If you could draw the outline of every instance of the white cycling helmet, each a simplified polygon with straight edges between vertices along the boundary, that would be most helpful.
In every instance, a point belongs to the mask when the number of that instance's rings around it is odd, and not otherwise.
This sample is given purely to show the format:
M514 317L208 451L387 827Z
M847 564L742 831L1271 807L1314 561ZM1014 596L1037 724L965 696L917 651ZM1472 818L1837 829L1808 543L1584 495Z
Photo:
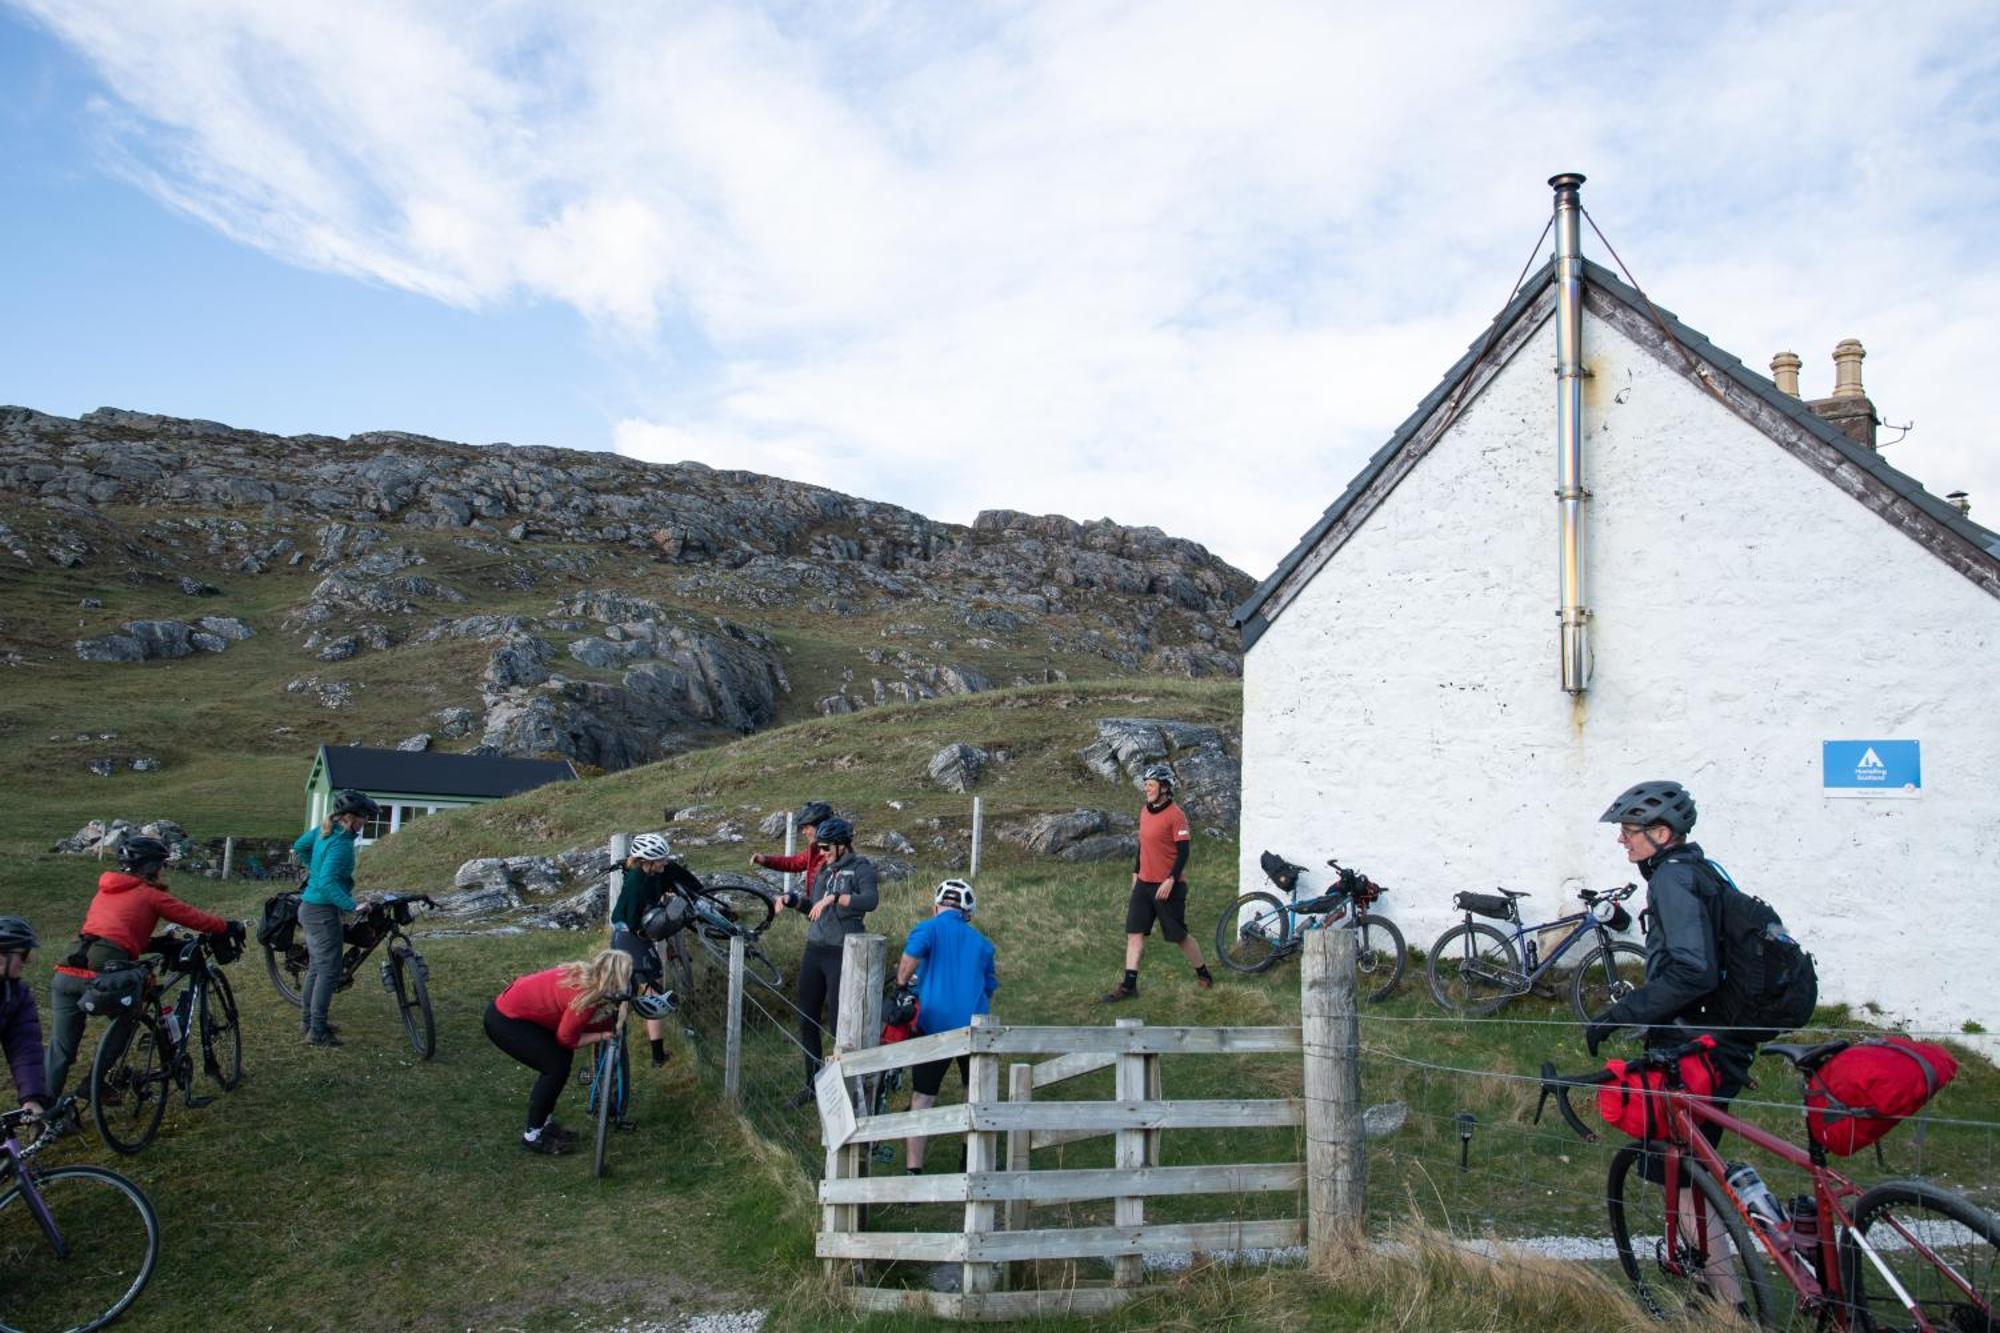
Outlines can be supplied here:
M664 834L653 832L637 834L632 840L630 846L630 855L641 860L664 860L670 856L670 846Z
M969 882L962 879L953 878L940 882L934 894L934 905L956 908L970 915L976 910L976 898L974 888Z

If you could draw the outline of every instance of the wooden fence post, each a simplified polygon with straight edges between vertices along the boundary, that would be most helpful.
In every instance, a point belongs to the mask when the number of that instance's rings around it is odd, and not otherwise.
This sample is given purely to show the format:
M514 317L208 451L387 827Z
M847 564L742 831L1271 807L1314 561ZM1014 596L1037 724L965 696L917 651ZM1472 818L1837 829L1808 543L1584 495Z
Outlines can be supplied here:
M839 990L839 1011L834 1043L834 1054L879 1044L886 942L882 935L857 933L845 938ZM866 1173L869 1146L862 1144L838 1148L828 1147L824 1174L827 1180L859 1178ZM828 1205L823 1211L822 1230L830 1232L857 1232L862 1229L860 1205ZM855 1262L828 1260L826 1273L836 1279L855 1275Z
M1118 1054L1115 1066L1115 1100L1122 1102L1142 1102L1147 1096L1146 1056L1139 1054ZM1143 1129L1121 1129L1116 1132L1115 1164L1120 1171L1136 1171L1146 1166L1149 1132ZM1118 1196L1114 1203L1114 1223L1121 1229L1143 1226L1145 1218L1144 1196ZM1143 1256L1138 1253L1115 1256L1113 1263L1115 1285L1121 1287L1139 1286L1143 1279ZM1116 1026L1121 1029L1142 1027L1144 1020L1136 1018L1116 1019Z
M787 812L785 822L785 855L789 856L796 854L797 840L796 812ZM797 887L797 877L792 873L788 872L783 875L783 888L786 893L794 892Z
M233 864L233 849L234 841L233 837L226 837L223 852L221 871L221 878L226 881L230 878Z
M613 833L609 839L608 850L611 861L607 879L606 930L612 925L612 915L622 883L622 869L629 852L629 836L624 833Z
M1352 930L1326 929L1307 933L1303 960L1301 1000L1305 1114L1308 1254L1314 1265L1328 1262L1337 1247L1360 1232L1365 1218L1365 1147L1359 1076L1359 1025L1355 978L1356 942Z
M1007 1169L1011 1172L1023 1172L1031 1169L1031 1132L1026 1130L1013 1130L1007 1134ZM1033 1063L1021 1062L1009 1065L1008 1101L1016 1103L1027 1103L1033 1100ZM1027 1229L1028 1203L1024 1198L1008 1201L1005 1211L1005 1229L1015 1231Z
M733 1105L741 1107L741 1059L745 970L745 943L740 935L732 935L730 941L726 1023L724 1083L725 1096ZM691 996L685 1002L692 1002Z
M974 1108L999 1100L999 1056L975 1051L969 1055L966 1082L967 1104ZM997 1170L998 1134L992 1131L973 1130L966 1135L964 1169L968 1180ZM961 1291L967 1295L994 1291L1000 1266L990 1262L967 1262L962 1266ZM964 1231L969 1240L996 1230L997 1204L970 1200L965 1205ZM970 1021L974 1031L994 1024L991 1014L976 1014Z

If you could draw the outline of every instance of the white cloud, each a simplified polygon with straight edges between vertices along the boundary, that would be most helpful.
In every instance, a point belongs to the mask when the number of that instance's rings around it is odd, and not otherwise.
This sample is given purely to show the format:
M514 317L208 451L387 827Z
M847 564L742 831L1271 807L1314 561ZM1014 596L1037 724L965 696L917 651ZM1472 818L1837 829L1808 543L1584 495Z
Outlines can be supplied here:
M135 7L98 0L26 0L44 23L92 60L119 101L106 126L131 178L175 205L270 253L476 308L519 299L567 303L603 328L639 386L606 429L620 451L792 475L963 520L985 506L1109 515L1193 536L1261 575L1484 326L1542 222L1552 170L1591 172L1584 197L1655 296L1757 368L1782 344L1807 357L1808 389L1838 336L1870 343L1869 384L1886 415L1921 427L1891 458L1941 491L1964 485L2000 511L2000 465L1985 447L1984 377L2000 275L1987 232L1995 200L1994 13L1974 3L1897 12L1857 3L1662 14L1540 3L1356 6L1197 3L796 6L283 5L254 0ZM685 372L650 380L643 368L664 356Z

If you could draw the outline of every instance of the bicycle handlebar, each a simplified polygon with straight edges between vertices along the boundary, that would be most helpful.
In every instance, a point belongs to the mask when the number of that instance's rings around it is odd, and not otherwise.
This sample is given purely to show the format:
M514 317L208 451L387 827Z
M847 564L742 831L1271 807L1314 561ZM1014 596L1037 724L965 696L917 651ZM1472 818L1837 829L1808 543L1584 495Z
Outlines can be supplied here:
M1579 1118L1569 1100L1569 1091L1574 1088L1588 1088L1614 1081L1622 1075L1607 1069L1584 1075L1566 1075L1559 1073L1552 1061L1544 1061L1541 1070L1542 1083L1533 1122L1539 1124L1550 1096L1555 1097L1564 1120L1586 1142L1598 1142L1600 1137ZM1648 1049L1624 1062L1624 1073L1658 1070L1668 1071L1670 1083L1678 1073L1680 1061L1686 1057L1712 1049L1712 1042L1705 1035L1675 1046Z

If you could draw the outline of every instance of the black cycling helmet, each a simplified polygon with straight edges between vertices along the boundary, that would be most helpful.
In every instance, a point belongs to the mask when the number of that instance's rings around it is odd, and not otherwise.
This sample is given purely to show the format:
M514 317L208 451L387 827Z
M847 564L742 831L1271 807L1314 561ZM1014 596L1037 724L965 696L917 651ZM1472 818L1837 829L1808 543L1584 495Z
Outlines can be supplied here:
M360 814L372 819L380 816L380 806L364 792L353 788L336 791L328 812L329 818L347 814Z
M141 835L127 838L118 849L119 865L126 871L144 877L149 871L157 869L171 859L172 851L164 841L155 837Z
M681 930L689 924L691 913L685 900L677 895L667 899L647 912L642 918L639 933L649 940L656 942L664 941Z
M1645 827L1657 824L1664 825L1678 836L1687 836L1697 820L1697 808L1691 795L1678 781L1654 780L1635 784L1617 797L1600 817L1600 822L1627 824Z
M819 842L832 844L851 845L853 840L853 828L849 822L836 816L829 816L816 825L815 839Z
M794 825L800 827L809 825L816 826L833 816L834 812L830 805L823 801L813 800L803 804L794 817Z
M0 953L31 951L38 948L38 938L32 927L24 918L14 915L0 916Z

